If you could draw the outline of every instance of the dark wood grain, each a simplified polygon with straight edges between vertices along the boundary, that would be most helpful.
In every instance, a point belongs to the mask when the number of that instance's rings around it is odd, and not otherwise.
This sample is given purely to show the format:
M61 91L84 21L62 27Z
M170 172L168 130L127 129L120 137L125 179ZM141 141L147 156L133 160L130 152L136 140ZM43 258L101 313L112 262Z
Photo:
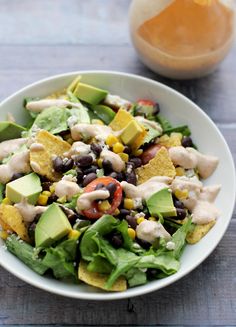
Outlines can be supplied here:
M55 74L78 70L99 69L124 71L152 78L174 88L196 102L216 123L228 142L235 160L236 156L236 97L235 93L236 77L236 46L215 73L203 79L187 81L175 81L166 79L150 72L139 60L129 40L127 19L130 0L34 0L0 0L0 100L26 85L39 79ZM129 300L102 302L73 300L49 294L24 283L0 268L0 325L44 325L115 326L119 325L168 326L236 326L236 252L236 210L227 232L217 248L207 260L190 274L171 286L153 293Z

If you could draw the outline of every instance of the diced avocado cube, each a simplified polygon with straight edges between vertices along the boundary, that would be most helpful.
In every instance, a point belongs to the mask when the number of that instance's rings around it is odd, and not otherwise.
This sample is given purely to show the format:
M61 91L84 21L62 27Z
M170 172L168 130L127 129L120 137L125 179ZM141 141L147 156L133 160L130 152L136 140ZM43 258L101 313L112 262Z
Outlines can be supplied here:
M152 216L158 216L158 214L160 214L164 217L168 217L177 216L176 208L174 206L171 192L168 188L164 188L154 194L146 201L147 205L149 211Z
M109 126L115 131L118 131L126 127L130 122L134 120L134 118L130 113L123 109L119 109L119 110L116 114L114 118L111 122Z
M96 105L102 101L106 96L108 93L107 91L97 88L87 84L82 83L78 83L73 93L75 93L73 94L79 98L79 99L92 105Z
M4 121L0 122L0 142L11 139L13 139L21 137L21 133L26 130L24 127L9 121Z
M94 105L96 106L92 106L92 109L97 116L106 124L108 125L114 118L116 114L115 113L112 109L107 106L103 105Z
M54 242L59 240L65 236L68 235L72 228L67 217L64 213L56 203L52 203L48 208L42 215L39 220L36 226L35 233L35 241L36 247L47 247L54 243Z
M141 126L134 120L132 120L125 128L121 135L121 140L122 140L124 144L128 145L132 145L135 141L143 132L143 130Z
M13 203L17 203L21 201L23 197L24 198L27 199L28 203L29 203L34 205L37 201L39 195L42 190L40 179L36 173L32 173L27 175L8 183L6 186L6 197L10 199Z

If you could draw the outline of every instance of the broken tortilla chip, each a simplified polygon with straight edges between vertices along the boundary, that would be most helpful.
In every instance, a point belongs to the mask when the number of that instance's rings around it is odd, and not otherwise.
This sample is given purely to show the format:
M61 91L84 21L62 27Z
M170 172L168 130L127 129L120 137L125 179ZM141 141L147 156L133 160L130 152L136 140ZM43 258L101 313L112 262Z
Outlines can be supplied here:
M165 134L159 138L159 140L158 144L159 144L168 148L171 147L181 146L182 134L180 133L171 133L171 135L169 136L166 134Z
M161 149L157 152L156 156L152 159L147 164L136 169L136 172L138 176L138 184L141 184L145 182L151 178L155 176L166 176L172 178L176 175L175 167L174 166L170 158L167 150L165 147L161 147Z
M45 130L40 130L37 134L35 138L35 143L32 144L30 148L30 164L32 169L38 174L42 176L46 176L49 180L54 181L58 181L62 175L54 171L53 166L52 160L53 156L62 156L66 152L70 151L70 144L53 135Z
M113 286L109 289L105 289L105 284L108 278L108 275L93 272L89 272L87 269L87 263L84 261L80 261L78 275L80 280L81 280L87 284L108 291L124 291L127 289L127 285L126 281L124 277L120 277L114 282Z
M208 232L214 225L216 221L214 220L206 224L200 225L196 225L193 231L188 233L186 239L187 243L192 244L194 244L201 240Z
M23 240L27 242L30 242L27 229L24 222L23 218L17 208L11 205L0 204L0 223L2 227L5 231L13 231Z

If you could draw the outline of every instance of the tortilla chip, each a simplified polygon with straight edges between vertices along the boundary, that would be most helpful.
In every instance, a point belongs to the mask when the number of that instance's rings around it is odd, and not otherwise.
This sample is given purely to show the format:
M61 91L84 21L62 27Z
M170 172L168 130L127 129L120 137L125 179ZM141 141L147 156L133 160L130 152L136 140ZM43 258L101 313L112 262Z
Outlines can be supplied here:
M0 204L0 223L3 229L7 231L9 231L7 230L13 231L23 240L27 242L30 242L27 229L24 222L23 218L17 208L11 205Z
M176 175L175 167L174 166L170 158L167 150L165 147L161 147L161 148L157 153L155 157L149 161L149 163L136 169L136 172L138 176L138 184L141 184L145 182L151 178L155 176L166 176L172 178Z
M30 161L31 167L38 175L46 176L49 180L53 181L57 181L61 178L60 174L54 171L52 161L52 156L62 156L66 152L70 150L70 144L62 140L45 130L40 130L37 134L35 139L35 143L43 144L43 149L37 149L37 151L30 149Z
M127 285L126 281L124 277L119 277L110 289L105 289L105 284L108 278L108 276L103 274L91 272L90 273L87 269L87 263L84 261L80 261L79 268L79 279L86 283L87 284L108 291L124 291L127 289Z
M166 147L172 147L181 146L182 134L180 133L171 133L171 135L170 136L166 135L166 134L160 137L159 140L158 144L159 144Z
M214 220L207 224L201 225L196 225L193 231L187 234L186 241L190 244L194 244L201 240L208 232L214 225L216 221Z

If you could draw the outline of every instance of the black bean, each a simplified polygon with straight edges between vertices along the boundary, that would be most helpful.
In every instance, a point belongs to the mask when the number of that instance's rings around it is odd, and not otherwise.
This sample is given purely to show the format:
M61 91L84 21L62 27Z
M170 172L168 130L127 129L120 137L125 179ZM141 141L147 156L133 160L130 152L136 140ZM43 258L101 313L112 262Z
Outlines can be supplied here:
M137 238L136 239L138 244L145 249L149 249L151 245L150 243L141 239Z
M64 159L63 162L63 172L67 172L69 170L73 168L74 163L73 159L69 158L70 159Z
M125 175L121 172L117 173L117 180L121 182L122 181L125 179Z
M80 156L76 158L76 164L80 167L86 167L90 166L93 162L93 159L91 155L82 155L84 156Z
M126 181L131 184L136 185L137 183L137 179L136 175L134 171L130 172L132 173L126 173L125 176Z
M104 188L106 186L102 183L98 183L95 188L95 190L100 190Z
M78 183L82 182L84 174L82 170L78 167L76 167L76 171L77 175L76 178L77 176L77 181Z
M181 220L185 218L186 216L186 210L184 209L177 208L177 219L180 219Z
M177 199L174 199L174 206L177 208L184 209L185 207L183 203L181 203L183 202Z
M51 184L52 186L52 182L42 182L41 184L44 192L45 191L49 191L50 189Z
M187 136L184 136L182 140L182 142L181 142L183 147L193 147L193 143L191 137Z
M110 193L110 197L113 198L114 194L116 191L117 187L115 183L112 182L110 183L106 186L106 188L109 192Z
M109 173L113 171L112 163L108 160L106 159L104 159L102 163L103 168L106 173Z
M155 103L154 107L153 108L153 115L155 115L159 114L160 110L160 107L158 103Z
M115 234L111 237L111 241L112 245L116 248L120 248L123 244L123 240L121 235L117 233Z
M113 172L109 174L109 176L115 179L117 179L118 174L115 172Z
M95 173L91 173L87 175L86 175L83 180L83 187L87 186L87 185L97 178L97 175Z
M16 173L12 176L11 181L15 180L24 176L24 174L22 173Z
M83 170L84 174L87 174L85 175L92 173L96 173L96 172L98 168L98 166L92 165L92 166Z
M126 219L131 228L136 229L137 225L136 218L133 216L130 215L126 216Z
M129 155L131 154L131 149L127 146L125 146L123 152Z
M52 194L48 199L47 205L48 204L52 204L52 203L57 201L58 197L54 194Z
M59 173L63 172L63 159L61 157L57 156L54 160L53 158L53 167L56 172L61 172Z
M141 166L142 164L142 160L140 158L136 157L132 158L131 157L130 162L132 162L134 164L134 168L137 168Z
M124 217L128 215L130 215L130 210L128 210L123 208L121 209L120 210L120 214L123 218Z
M153 268L149 268L146 273L147 274L147 278L150 280L156 279L158 274L158 270Z
M96 143L92 143L91 145L91 149L94 153L94 154L98 156L102 151L102 147L100 145Z

